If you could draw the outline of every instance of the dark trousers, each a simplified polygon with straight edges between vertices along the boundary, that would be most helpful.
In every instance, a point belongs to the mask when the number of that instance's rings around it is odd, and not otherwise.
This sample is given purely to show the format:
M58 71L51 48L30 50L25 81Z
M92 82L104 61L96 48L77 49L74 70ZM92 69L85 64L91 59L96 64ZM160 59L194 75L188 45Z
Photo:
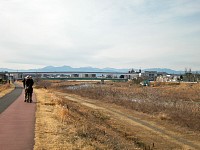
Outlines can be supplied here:
M25 91L25 101L30 102L32 102L32 98L33 88L32 87L30 88L26 88Z

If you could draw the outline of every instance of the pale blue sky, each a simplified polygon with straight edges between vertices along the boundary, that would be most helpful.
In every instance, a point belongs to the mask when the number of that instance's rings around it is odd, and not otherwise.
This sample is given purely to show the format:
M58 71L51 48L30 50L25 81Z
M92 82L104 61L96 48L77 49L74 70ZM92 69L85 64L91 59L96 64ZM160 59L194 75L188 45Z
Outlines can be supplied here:
M177 70L183 70L188 67L194 70L200 70L200 0L0 0L0 68L7 67L7 68L18 69L40 68L48 65L59 66L68 65L74 67L83 67L87 66L103 68L107 67L122 68L151 68L155 67L176 69Z

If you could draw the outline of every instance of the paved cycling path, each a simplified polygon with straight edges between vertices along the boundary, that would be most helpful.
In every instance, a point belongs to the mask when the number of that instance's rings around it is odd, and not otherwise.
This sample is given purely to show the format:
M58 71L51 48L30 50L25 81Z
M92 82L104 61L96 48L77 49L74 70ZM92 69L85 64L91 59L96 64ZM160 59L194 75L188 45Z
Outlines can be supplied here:
M21 86L16 85L16 87L12 92L1 98L0 99L0 149L5 150L33 150L34 144L34 138L35 122L35 118L36 102L34 94L33 95L33 103L28 103L24 102L24 91Z

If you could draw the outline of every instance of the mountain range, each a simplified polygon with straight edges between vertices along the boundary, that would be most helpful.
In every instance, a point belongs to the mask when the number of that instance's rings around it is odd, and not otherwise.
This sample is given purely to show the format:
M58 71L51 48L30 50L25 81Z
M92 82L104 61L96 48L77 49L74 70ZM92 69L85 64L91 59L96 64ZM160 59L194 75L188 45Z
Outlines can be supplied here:
M4 71L13 72L127 72L131 70L133 69L123 69L109 68L105 68L99 69L101 68L87 67L83 67L75 68L68 66L62 66L58 67L52 66L47 66L43 68L33 69L21 70L17 70L5 68L0 68L0 72L6 72ZM165 72L169 74L182 74L186 71L178 71L166 68L150 68L148 69L142 69L142 72L146 71L150 71ZM133 70L137 71L140 69L135 69ZM200 72L199 70L198 72Z

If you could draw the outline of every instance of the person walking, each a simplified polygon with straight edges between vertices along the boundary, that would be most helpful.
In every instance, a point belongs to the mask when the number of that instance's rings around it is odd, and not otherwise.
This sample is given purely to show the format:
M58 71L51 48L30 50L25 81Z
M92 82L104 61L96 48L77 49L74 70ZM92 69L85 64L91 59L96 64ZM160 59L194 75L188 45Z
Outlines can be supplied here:
M27 96L25 100L26 101L31 103L32 102L32 98L33 88L34 82L31 76L28 76L27 81L26 79L26 84Z
M24 89L25 89L26 83L26 78L28 77L24 77L23 80L22 79Z
M28 74L26 77L24 77L23 81L22 79L24 90L25 88L25 98L24 102L28 101L27 100L27 96L28 94L27 91L27 87L26 89L27 85L26 87L26 82L28 78Z

